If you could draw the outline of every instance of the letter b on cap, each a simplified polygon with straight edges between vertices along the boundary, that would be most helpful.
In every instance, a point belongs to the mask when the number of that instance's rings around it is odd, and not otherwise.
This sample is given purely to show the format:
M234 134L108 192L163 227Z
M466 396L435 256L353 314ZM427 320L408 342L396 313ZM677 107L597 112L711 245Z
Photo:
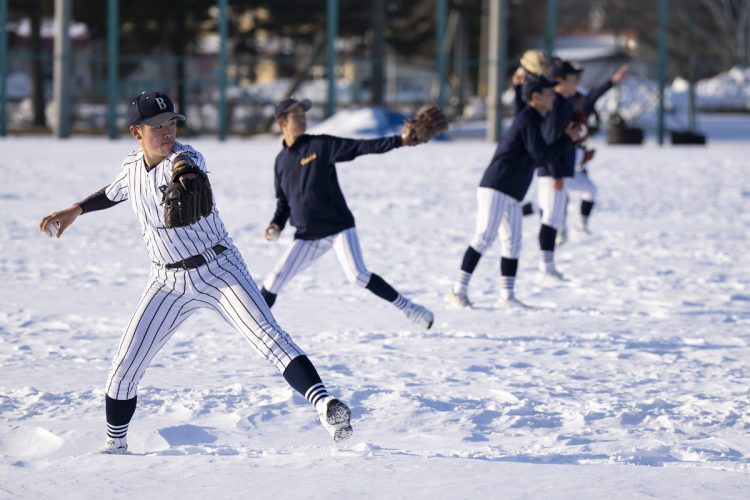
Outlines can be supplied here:
M155 101L159 107L160 110L163 110L167 108L167 105L163 97L157 97L156 96Z

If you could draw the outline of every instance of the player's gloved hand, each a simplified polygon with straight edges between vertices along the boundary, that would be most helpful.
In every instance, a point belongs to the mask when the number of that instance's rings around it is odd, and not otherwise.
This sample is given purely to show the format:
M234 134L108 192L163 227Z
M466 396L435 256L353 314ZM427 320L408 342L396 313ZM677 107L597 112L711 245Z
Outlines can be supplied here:
M413 146L427 142L444 131L448 129L448 120L442 111L437 106L431 105L419 112L414 119L405 122L401 132L402 143L406 146Z
M264 233L264 239L267 241L275 241L279 239L281 230L278 224L270 224L266 229Z
M583 165L590 161L594 156L596 150L594 149L586 149L581 163Z

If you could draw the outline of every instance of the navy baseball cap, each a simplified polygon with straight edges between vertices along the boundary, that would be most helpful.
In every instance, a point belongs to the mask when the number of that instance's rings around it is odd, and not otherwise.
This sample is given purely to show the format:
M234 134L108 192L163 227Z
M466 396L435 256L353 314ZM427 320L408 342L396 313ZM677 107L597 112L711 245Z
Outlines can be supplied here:
M553 60L552 75L555 78L564 78L570 74L574 74L578 75L583 72L583 68L578 65L578 64L563 60L559 59Z
M276 104L274 117L277 119L281 118L284 114L288 112L296 106L301 105L305 112L312 108L312 102L308 99L297 100L297 99L292 97L288 97L280 101Z
M531 98L532 93L536 92L540 92L545 88L551 88L556 86L556 82L553 81L542 75L527 74L522 87L522 96L525 102Z
M142 124L153 126L159 126L171 119L176 118L184 122L185 117L174 112L174 105L170 98L165 94L160 92L143 92L130 102L128 109L128 120L130 126Z

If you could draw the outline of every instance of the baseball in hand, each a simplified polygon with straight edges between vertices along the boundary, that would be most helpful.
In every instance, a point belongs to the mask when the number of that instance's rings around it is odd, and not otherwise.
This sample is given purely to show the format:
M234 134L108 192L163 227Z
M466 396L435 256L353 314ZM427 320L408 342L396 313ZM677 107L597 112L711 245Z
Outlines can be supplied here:
M59 231L60 225L59 221L55 221L47 224L44 229L44 233L50 238L57 235Z
M272 225L267 228L265 232L265 237L267 241L274 241L278 240L280 236L280 232L278 228L274 225Z

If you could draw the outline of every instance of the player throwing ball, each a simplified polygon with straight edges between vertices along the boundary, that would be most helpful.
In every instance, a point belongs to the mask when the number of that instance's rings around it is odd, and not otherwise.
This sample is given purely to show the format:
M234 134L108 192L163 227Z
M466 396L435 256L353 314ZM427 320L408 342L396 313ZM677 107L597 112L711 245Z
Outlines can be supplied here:
M143 295L125 331L112 363L105 389L107 437L102 453L126 454L128 427L136 407L138 385L150 363L180 325L197 309L206 308L216 312L248 341L257 354L275 366L289 384L316 407L323 425L337 442L348 438L352 432L349 407L329 395L314 366L305 354L276 322L249 273L241 256L227 232L215 206L203 156L190 146L176 142L177 121L185 117L175 113L172 101L162 92L147 92L134 98L128 108L129 129L140 148L124 158L119 172L111 183L82 201L41 219L40 230L45 231L57 227L57 238L82 214L108 208L128 200L138 220L152 262L149 280Z
M451 305L459 307L472 307L468 295L468 288L471 277L482 255L491 245L499 233L501 241L500 284L500 297L497 304L498 308L528 307L515 297L514 288L521 246L522 214L521 204L532 180L535 166L554 161L579 138L577 129L572 122L555 142L548 144L543 136L542 127L544 116L552 109L555 97L552 89L556 84L545 77L529 74L522 85L522 95L527 105L515 118L510 128L503 136L492 159L481 180L477 191L478 209L475 236L465 252L457 278L445 300Z
M419 114L415 120L407 122L401 135L368 140L357 140L324 135L306 135L306 113L311 107L310 101L287 98L276 104L275 117L283 135L282 150L276 158L275 171L276 211L265 233L265 240L276 241L288 220L296 229L293 242L264 282L261 291L269 306L273 305L282 288L297 274L309 266L332 248L349 281L363 287L402 310L409 320L429 330L435 317L431 311L403 296L382 278L365 267L353 216L347 205L337 179L336 162L350 161L364 154L381 154L404 145L412 146L429 140L447 127L447 120L439 109L432 107Z

